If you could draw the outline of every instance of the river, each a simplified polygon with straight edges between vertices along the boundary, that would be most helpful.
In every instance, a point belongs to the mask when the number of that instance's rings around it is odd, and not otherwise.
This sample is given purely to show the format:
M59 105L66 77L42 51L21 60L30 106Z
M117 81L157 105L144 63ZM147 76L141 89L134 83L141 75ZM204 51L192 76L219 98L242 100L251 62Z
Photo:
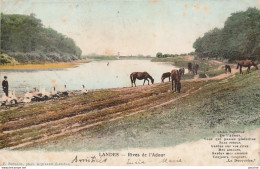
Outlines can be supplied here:
M146 71L155 79L155 83L161 82L161 77L162 73L171 71L173 69L178 69L171 65L166 63L152 62L149 60L115 60L113 61L95 61L88 63L84 63L75 68L62 69L56 70L21 70L17 71L13 70L9 71L0 71L0 77L2 80L4 75L8 76L9 90L15 90L17 94L21 94L26 92L27 87L32 91L34 87L38 88L44 88L48 91L51 91L52 85L56 85L59 92L60 87L66 85L68 90L81 90L83 83L87 89L101 89L112 88L129 87L131 86L130 75L133 72L141 72ZM142 85L143 80L137 80L136 83L138 85ZM0 92L2 95L2 89ZM165 79L166 82L168 79Z

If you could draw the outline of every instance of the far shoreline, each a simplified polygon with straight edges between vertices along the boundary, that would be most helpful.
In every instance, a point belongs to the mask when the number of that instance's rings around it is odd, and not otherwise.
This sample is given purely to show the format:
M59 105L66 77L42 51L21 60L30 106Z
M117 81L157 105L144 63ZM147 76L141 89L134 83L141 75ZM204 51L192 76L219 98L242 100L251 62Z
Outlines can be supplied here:
M0 70L45 70L58 69L75 68L79 66L80 64L87 63L91 62L91 60L83 59L85 60L77 60L69 62L58 62L50 63L52 62L45 63L39 64L41 63L34 64L30 63L26 64L16 64L14 65L10 64L4 65L0 65Z

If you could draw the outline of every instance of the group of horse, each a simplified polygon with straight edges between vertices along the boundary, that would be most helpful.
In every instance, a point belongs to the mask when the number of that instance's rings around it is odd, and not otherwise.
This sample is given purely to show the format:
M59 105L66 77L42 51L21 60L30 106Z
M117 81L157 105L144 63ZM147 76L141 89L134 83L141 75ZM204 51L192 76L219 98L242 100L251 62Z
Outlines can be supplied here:
M250 60L241 60L243 61L239 61L237 64L237 69L241 68L240 69L240 74L243 74L242 67L247 67L248 69L247 68L247 73L250 73L250 69L252 65L253 66L257 69L255 70L258 70L258 68L257 64ZM225 73L230 72L231 74L231 69L230 65L225 65Z
M199 67L199 65L197 64L188 63L188 70L190 74L192 71L193 75L197 75Z
M163 73L161 79L163 83L165 78L169 78L169 82L171 78L172 80L172 91L173 89L173 80L175 83L175 93L177 90L180 94L181 85L180 80L181 80L181 76L184 75L186 69L182 68L178 70L173 70L170 72ZM154 82L154 80L152 76L151 76L146 72L134 72L130 74L130 78L132 87L133 87L133 83L136 87L136 79L140 80L144 80L143 85L144 85L147 80L149 86L149 80L150 78L152 85Z
M180 80L181 80L181 76L184 75L185 71L185 69L183 68L178 69L180 70L173 70L170 72L163 73L161 77L161 81L164 82L164 79L169 78L169 83L171 79L171 88L173 92L173 81L175 84L175 93L177 90L180 94L181 85ZM134 72L130 74L130 78L132 87L133 87L133 83L136 87L136 79L140 80L144 80L143 85L144 85L147 80L149 86L149 80L150 78L152 85L154 82L154 80L152 76L151 76L146 72ZM252 66L253 66L258 70L257 64L250 60L245 60L243 61L239 61L237 65L237 70L240 66L240 74L243 74L242 69L242 67L246 67L248 68L247 71L249 73L251 65ZM196 76L199 68L199 65L197 64L188 63L188 70L190 74L192 72ZM231 74L231 68L229 65L225 65L225 73L230 72Z

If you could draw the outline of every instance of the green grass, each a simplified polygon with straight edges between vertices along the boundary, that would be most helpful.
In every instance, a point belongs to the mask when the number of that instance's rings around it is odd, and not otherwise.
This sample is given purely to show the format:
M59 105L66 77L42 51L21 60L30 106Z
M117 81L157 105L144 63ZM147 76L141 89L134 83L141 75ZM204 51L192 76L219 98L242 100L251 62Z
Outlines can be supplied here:
M118 59L114 56L105 56L101 55L103 56L86 56L85 58L93 60L98 60L96 61L103 60L116 60Z
M183 74L185 75L181 76L181 80L186 80L195 78L194 77L194 75L189 73L190 74Z
M206 78L207 77L205 73L199 73L199 78Z
M221 70L216 70L208 71L206 72L209 77L214 77L219 75L225 73L225 70L223 69L219 69Z
M61 137L54 141L49 141L48 144L41 144L31 147L31 149L39 149L63 151L65 150L80 151L137 148L148 148L172 146L186 142L195 141L204 137L214 136L212 130L239 130L260 128L260 84L256 79L260 79L260 71L252 71L252 73L244 75L239 75L229 79L210 81L208 85L204 87L198 92L193 93L174 102L160 107L145 111L141 113L123 118L115 121L105 123L79 132L65 137ZM192 89L193 83L187 83L187 85Z
M189 62L193 64L196 63L194 64L199 64L199 70L197 71L202 72L204 72L208 70L212 70L217 68L220 65L211 62L210 60L197 60L189 61L185 59L185 58L181 56L176 56L178 57L159 58L154 58L150 61L155 62L168 62L175 66L179 67L183 67L187 69L188 68L188 64Z

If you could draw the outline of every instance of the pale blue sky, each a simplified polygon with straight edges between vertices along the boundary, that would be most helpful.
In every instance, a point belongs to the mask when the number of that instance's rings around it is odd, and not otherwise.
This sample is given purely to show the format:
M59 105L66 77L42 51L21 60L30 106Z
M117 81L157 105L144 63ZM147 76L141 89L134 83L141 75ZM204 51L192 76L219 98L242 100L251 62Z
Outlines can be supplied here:
M250 7L255 7L260 8L260 0L123 0L30 0L1 0L1 12L12 14L26 14L35 13L37 18L41 19L43 24L47 27L51 27L56 30L74 39L76 43L82 50L84 54L94 53L111 55L120 52L121 55L133 55L142 54L155 56L156 52L171 53L184 53L193 51L192 45L195 40L206 32L215 27L221 28L227 18L232 13L238 11L243 11Z

